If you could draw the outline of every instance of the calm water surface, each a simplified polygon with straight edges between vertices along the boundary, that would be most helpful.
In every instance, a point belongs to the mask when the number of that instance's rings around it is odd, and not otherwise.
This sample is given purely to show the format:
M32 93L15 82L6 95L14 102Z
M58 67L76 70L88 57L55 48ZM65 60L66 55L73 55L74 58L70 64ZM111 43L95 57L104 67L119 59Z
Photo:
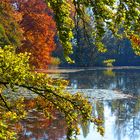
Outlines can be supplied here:
M104 123L105 133L104 137L100 136L100 134L94 129L94 125L90 123L87 124L87 126L80 124L81 131L81 135L78 136L79 140L140 140L140 69L123 69L119 70L84 70L76 72L66 73L61 76L63 76L70 81L69 87L76 89L105 89L121 91L125 94L130 94L135 98L124 99L100 100L96 100L93 104L93 115L100 118L104 119ZM36 116L34 117L28 118L28 120L22 122L23 132L19 136L19 140L66 140L65 132L66 134L66 126L63 117L56 113L56 119L52 121L44 119L42 114L36 114L36 112L31 112L31 116Z

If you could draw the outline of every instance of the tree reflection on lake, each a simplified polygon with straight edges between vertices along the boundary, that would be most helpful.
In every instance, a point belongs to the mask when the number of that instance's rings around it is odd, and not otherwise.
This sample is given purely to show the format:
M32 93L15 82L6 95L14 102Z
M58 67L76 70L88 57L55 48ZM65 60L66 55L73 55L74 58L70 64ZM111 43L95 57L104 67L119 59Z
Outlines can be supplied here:
M100 140L140 140L140 69L123 70L125 69L119 70L114 70L108 69L110 70L88 70L69 73L63 74L70 81L69 86L76 89L78 88L83 89L105 89L116 90L121 91L126 94L130 94L135 98L123 99L103 100L99 100L93 101L93 115L100 118L104 120L105 134L103 138L94 128L94 125L88 122L86 125L80 123L81 131L81 135L78 136L79 140L91 140L95 139ZM65 122L62 116L57 114L56 119L48 121L41 117L34 113L35 119L29 119L22 122L24 130L20 135L20 140L24 139L25 140L65 140L66 128Z
M137 70L132 69L128 70L130 69L124 70L126 69L118 70L112 70L108 69L110 70L87 70L79 72L71 73L68 74L68 78L70 81L70 86L72 86L74 88L91 89L113 89L120 90L126 93L137 96L139 93L140 95L140 69L135 69Z
M17 136L19 136L19 140L61 140L65 139L66 129L66 124L64 119L59 113L55 113L55 119L46 119L44 115L43 114L36 111L32 111L27 119L22 121L21 123L23 128L23 131Z

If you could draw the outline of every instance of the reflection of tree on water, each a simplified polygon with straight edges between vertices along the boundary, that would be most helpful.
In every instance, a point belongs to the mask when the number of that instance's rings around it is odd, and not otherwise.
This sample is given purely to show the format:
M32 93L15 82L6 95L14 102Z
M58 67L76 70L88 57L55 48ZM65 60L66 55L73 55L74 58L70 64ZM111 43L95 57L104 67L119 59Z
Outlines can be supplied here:
M91 89L96 89L94 88L101 89L110 89L121 90L132 95L135 95L140 94L140 70L112 70L110 76L108 71L106 74L105 70L97 70L99 71L93 70L95 71L86 71L71 73L69 73L68 78L70 81L70 86L72 86L74 88Z
M107 134L108 135L114 135L114 139L117 140L124 140L126 136L126 139L135 140L139 140L140 136L140 98L136 99L126 99L106 101L97 101L93 103L93 113L97 118L101 118L105 121L103 125L106 129L108 129L108 125L110 124L110 118L112 118L112 116L115 116L112 123L111 130L112 134ZM94 131L93 130L89 130L90 126L90 124L85 125L81 124L81 128L83 132L83 133L85 140L87 136L90 131ZM111 114L108 114L108 111L107 111L107 113L105 108L109 108L107 110L111 110L110 111ZM108 117L108 120L105 120L105 116L106 116L109 115ZM105 129L106 133L108 133L108 130L106 130Z
M108 76L111 77L115 77L115 73L111 68L106 70L105 71L104 69L103 74Z
M90 122L87 122L87 124L82 123L80 124L83 134L84 138L86 138L90 130L89 131L90 126Z
M111 109L112 113L115 113L116 119L114 128L115 134L114 132L115 136L119 139L117 140L123 140L124 135L125 136L129 136L129 138L134 139L132 140L136 139L138 140L140 132L140 121L139 123L140 117L140 99L136 100L119 100L113 101L108 104Z
M77 88L91 88L114 89L118 89L130 92L135 93L137 94L140 87L140 73L138 72L131 73L123 71L111 71L116 73L115 74L114 76L113 72L110 76L110 71L106 73L104 71L100 70L101 71L85 71L84 73L80 72L76 73L70 73L68 79L70 79L71 85L72 87ZM123 140L123 136L128 136L134 140L135 139L139 140L138 139L140 132L140 99L135 99L137 100L125 100L107 101L107 107L111 110L112 114L115 114L115 124L113 129L115 137L119 140ZM53 120L47 120L43 118L42 114L36 114L36 112L30 112L35 114L31 115L37 117L33 118L29 118L23 123L24 130L23 134L19 135L20 136L19 140L28 140L33 138L40 139L46 139L50 140L61 139L65 137L66 131L66 127L64 119L61 116L57 115L57 119L52 121ZM105 119L105 106L104 102L100 101L96 101L93 105L93 114L98 118ZM83 132L84 137L86 138L89 132L90 126L90 125L89 121L86 125L82 124L81 123L81 128ZM107 123L106 119L105 123ZM104 123L103 125L106 127Z
M97 101L95 103L94 101L93 108L93 113L92 111L93 115L97 118L101 118L99 119L104 120L104 106L103 102ZM87 124L83 124L83 123L80 124L83 134L83 135L85 139L90 131L89 128L90 130L90 122L87 122Z
M64 119L60 118L60 117L55 120L54 119L52 123L52 121L48 121L47 119L43 118L43 116L42 115L38 116L36 111L36 113L34 115L38 118L32 118L25 121L25 119L22 125L24 127L24 131L19 136L19 140L26 140L37 139L35 140L43 139L50 140L61 139L65 137L66 131L66 125Z
M96 101L93 106L93 115L97 118L99 118L103 120L104 118L104 106L103 102L97 101Z
M55 118L53 120L52 118L48 119L44 115L44 114L39 112L34 109L32 110L31 110L29 115L28 115L27 119L26 119L22 121L21 122L23 129L23 131L17 136L19 136L19 140L29 140L33 139L38 140L44 139L42 140L54 140L59 139L57 140L64 138L66 134L66 125L64 117L62 117L58 111L54 110L50 110ZM31 106L31 109L33 104L34 103L30 102L35 100L30 100L28 101L27 102L27 106Z

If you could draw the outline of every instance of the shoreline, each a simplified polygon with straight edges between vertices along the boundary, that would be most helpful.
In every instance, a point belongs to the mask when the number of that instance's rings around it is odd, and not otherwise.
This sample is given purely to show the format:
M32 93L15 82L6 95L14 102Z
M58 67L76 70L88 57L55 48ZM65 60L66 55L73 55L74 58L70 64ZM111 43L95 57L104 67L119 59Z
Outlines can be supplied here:
M140 70L140 66L116 66L112 67L89 67L85 68L81 67L82 68L79 67L75 68L77 67L73 68L64 67L60 67L53 69L38 69L34 70L37 72L50 73L67 73L78 72L88 70L126 70L124 69L128 70L129 69L134 70L132 69L136 70Z

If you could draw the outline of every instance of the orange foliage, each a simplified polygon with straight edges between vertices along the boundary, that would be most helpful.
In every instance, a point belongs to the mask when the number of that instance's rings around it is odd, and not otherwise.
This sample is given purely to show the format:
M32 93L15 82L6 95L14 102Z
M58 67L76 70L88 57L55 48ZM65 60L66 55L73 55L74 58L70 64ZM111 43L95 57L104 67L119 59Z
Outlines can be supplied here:
M134 43L139 46L140 46L140 38L139 37L135 35L131 35L130 38L132 42L133 40L133 44Z
M22 14L22 18L21 25L23 29L24 32L23 35L24 36L23 45L19 50L23 52L30 52L31 54L30 63L36 67L37 68L47 68L47 65L50 64L51 58L51 54L55 47L54 37L56 32L56 26L52 16L49 16L47 12L49 11L50 12L47 7L43 0L18 0L19 9L18 9Z

